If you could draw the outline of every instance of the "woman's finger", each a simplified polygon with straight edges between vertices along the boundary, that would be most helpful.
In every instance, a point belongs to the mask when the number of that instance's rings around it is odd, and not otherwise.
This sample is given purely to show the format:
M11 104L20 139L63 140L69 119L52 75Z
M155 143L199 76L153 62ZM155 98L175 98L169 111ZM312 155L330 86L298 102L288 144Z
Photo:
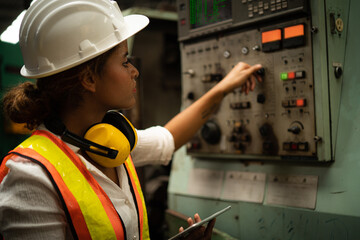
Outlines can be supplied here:
M216 219L215 217L214 219L209 222L205 230L204 235L204 239L211 239L213 229L215 225Z
M187 220L189 226L193 225L194 223L193 219L189 217Z
M251 78L251 88L250 88L252 92L255 88L256 84L256 76L255 78L254 74L252 74L250 80Z
M196 223L201 221L201 219L198 213L197 212L194 216L195 222Z
M248 78L246 82L246 94L248 94L250 89L250 78Z

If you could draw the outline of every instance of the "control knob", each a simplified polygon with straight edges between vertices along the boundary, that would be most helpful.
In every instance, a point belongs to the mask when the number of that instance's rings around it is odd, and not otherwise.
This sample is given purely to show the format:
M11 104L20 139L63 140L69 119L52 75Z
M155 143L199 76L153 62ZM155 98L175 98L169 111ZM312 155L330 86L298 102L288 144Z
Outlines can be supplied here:
M193 92L189 92L187 95L187 99L192 100L196 99L195 98L195 96Z
M215 144L219 143L221 136L221 132L220 128L216 123L212 121L209 121L205 123L201 130L201 135L206 142L210 144Z
M264 76L265 74L265 68L261 68L255 72L257 73L257 74L261 76Z
M265 137L269 135L271 132L271 127L267 124L262 125L259 129L259 133L260 131L261 136Z
M257 102L262 104L265 102L265 98L266 99L264 94L258 94L257 97Z

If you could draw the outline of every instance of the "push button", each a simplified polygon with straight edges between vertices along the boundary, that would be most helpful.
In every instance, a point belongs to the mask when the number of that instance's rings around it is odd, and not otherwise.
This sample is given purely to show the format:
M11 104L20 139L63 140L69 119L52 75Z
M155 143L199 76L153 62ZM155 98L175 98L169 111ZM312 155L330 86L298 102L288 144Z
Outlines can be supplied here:
M309 148L308 143L309 142L299 142L298 145L298 150L301 151L308 151Z
M296 107L297 105L297 101L295 100L290 100L289 103L289 107Z
M297 79L301 79L305 78L305 71L298 71L294 72L284 72L280 73L280 79L284 81L287 80Z
M286 108L290 106L289 101L287 100L283 100L282 103L282 107Z
M298 144L293 142L291 144L291 150L294 151L298 150Z
M284 142L283 145L283 150L288 151L292 150L291 149L291 143L289 142Z
M284 81L288 79L288 73L284 72L280 74L280 79Z
M295 72L288 72L287 74L287 78L290 79L295 79Z
M288 100L283 100L282 103L282 107L286 108L289 107L305 107L306 105L306 99L304 99L300 98L302 99Z
M296 102L296 107L302 107L306 106L306 99L297 99Z
M283 150L286 151L308 151L309 149L309 147L308 142L284 142L283 145Z
M305 77L305 71L296 71L295 74L295 78L300 79L306 78Z

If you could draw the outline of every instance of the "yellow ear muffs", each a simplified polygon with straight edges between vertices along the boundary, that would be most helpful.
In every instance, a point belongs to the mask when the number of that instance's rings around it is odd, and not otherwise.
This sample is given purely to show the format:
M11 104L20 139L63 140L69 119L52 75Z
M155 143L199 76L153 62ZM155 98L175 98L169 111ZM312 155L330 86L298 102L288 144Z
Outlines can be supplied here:
M107 152L105 150L104 155L105 156L94 153L87 151L86 152L90 158L102 166L110 168L119 166L125 162L128 157L130 153L134 148L137 142L137 136L136 131L130 122L120 113L116 111L109 111L105 116L102 123L96 124L91 127L85 134L84 138L98 144L109 148L117 151L116 157L112 158L106 156ZM97 148L96 151L102 151Z

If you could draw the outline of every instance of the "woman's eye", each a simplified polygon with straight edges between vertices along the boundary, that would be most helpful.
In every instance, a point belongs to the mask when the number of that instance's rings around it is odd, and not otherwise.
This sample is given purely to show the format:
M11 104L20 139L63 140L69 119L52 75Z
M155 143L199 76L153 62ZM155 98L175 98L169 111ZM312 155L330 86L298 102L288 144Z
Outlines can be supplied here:
M127 61L122 64L126 67L128 67L128 64L130 64L130 60L128 58Z

